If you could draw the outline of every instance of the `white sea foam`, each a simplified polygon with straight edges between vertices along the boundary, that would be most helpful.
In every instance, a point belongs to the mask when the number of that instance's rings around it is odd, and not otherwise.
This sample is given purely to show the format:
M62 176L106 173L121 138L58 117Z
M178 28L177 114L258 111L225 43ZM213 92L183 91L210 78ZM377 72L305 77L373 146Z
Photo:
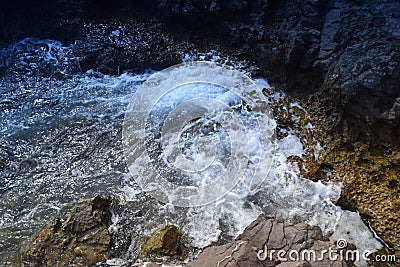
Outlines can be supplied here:
M58 82L50 79L38 81L26 79L25 83L10 89L8 84L2 87L2 104L8 107L0 114L1 138L3 143L14 142L12 137L30 129L28 141L34 140L33 144L23 140L17 140L13 149L16 158L27 158L31 156L40 163L38 168L17 179L12 175L5 177L4 182L11 181L8 190L13 190L2 196L3 203L10 203L8 208L0 208L0 230L10 228L16 225L22 229L31 229L34 222L38 227L49 214L57 215L59 210L79 198L92 196L97 190L108 192L120 198L123 203L139 203L143 208L146 203L141 200L142 191L122 169L116 169L112 163L124 160L114 153L120 148L113 146L92 154L89 158L79 158L85 156L85 151L76 154L74 150L93 146L90 142L90 134L95 134L106 129L111 132L119 127L117 119L122 117L133 93L141 83L149 77L152 72L137 74L124 73L118 76L103 75L94 71L90 71L82 75L77 75L66 81ZM346 238L349 242L353 242L361 249L379 249L381 246L362 222L358 214L342 210L331 202L340 196L341 184L314 182L302 178L297 166L288 161L288 157L293 156L301 157L304 153L304 149L298 137L290 131L281 130L289 135L277 141L274 164L263 185L254 192L248 189L249 178L245 176L231 192L216 202L205 206L186 209L181 218L177 210L167 205L158 204L146 223L151 226L142 232L146 235L168 219L168 223L178 223L184 219L183 229L195 247L204 247L218 240L222 234L233 237L239 233L262 212L286 218L299 216L309 223L319 225L324 232L335 232L331 239ZM0 51L0 66L30 71L50 65L62 71L75 59L68 56L68 47L64 47L60 42L49 40L39 40L29 38ZM75 135L66 135L75 146L58 148L58 139L56 124L63 120L68 121L80 118L96 122L93 127L84 128L90 133L73 132L79 139L74 141ZM248 123L248 134L252 160L257 161L260 137L257 130ZM218 95L218 100L233 106L242 104L229 93ZM214 51L204 55L204 59L214 59L224 64L230 61ZM196 150L196 146L188 146L189 150L187 155L202 159L205 155ZM271 88L265 79L255 79L256 84L261 88ZM119 231L118 226L121 218L114 214L113 219L113 231ZM169 108L182 95L176 95L172 102L160 103L161 107ZM199 88L187 87L187 92L197 95ZM6 244L10 247L8 237L1 236L1 245ZM284 96L283 92L277 91L273 94L275 100ZM200 58L195 55L186 55L185 60L189 61ZM314 150L316 159L322 147L318 143ZM214 174L210 171L208 180L200 181L200 185L211 181ZM304 109L297 103L292 103L290 107ZM221 133L225 144L229 143L226 134ZM10 164L15 170L19 168L18 162ZM32 133L39 133L43 138L33 137ZM50 144L53 148L44 148L43 143ZM24 203L25 209L19 208L18 203ZM66 200L59 200L57 196L63 196ZM122 33L114 31L113 37ZM306 128L314 129L310 123ZM30 183L25 187L25 179ZM109 122L117 121L115 126ZM47 174L40 176L39 171ZM19 211L18 215L13 209Z
M244 177L230 193L216 202L205 206L188 209L185 215L187 223L183 227L184 232L190 237L191 245L198 247L204 247L218 240L222 234L221 223L229 226L227 234L231 236L236 236L263 211L281 217L289 219L296 215L303 218L306 222L320 226L324 233L332 232L343 233L344 229L352 229L350 234L358 236L357 242L373 244L373 248L380 247L379 242L370 235L360 235L362 227L346 224L346 227L338 227L338 223L342 217L343 212L340 207L335 206L332 202L340 196L341 186L332 183L324 184L320 182L314 182L302 178L298 169L297 165L288 162L288 157L293 156L303 157L304 149L299 138L291 132L284 138L276 141L275 163L267 177L262 187L257 190L258 198L254 204L251 200L253 192L247 186L248 178ZM258 132L249 127L248 132L249 139L259 140ZM225 94L217 99L234 104L235 100ZM171 99L164 107L174 107L174 101L181 97L178 92L175 99ZM193 150L191 153L201 157L206 156ZM303 109L297 102L291 106ZM211 171L208 176L220 175ZM198 87L193 87L193 92L198 92ZM356 224L362 224L361 220L355 220ZM264 81L263 87L267 88L268 84ZM192 92L191 88L187 88L186 92ZM319 145L317 150L322 149Z

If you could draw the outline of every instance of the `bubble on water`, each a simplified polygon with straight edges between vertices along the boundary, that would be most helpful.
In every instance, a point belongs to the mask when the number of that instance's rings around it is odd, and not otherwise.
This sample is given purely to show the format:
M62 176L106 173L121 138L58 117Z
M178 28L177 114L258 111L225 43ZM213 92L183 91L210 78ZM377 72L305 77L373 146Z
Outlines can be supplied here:
M177 206L197 206L207 204L221 198L232 190L244 176L253 178L248 186L249 190L253 190L259 186L267 175L273 159L275 125L271 117L269 108L259 88L246 76L240 72L211 62L192 62L172 67L155 74L136 91L125 115L123 135L125 153L129 169L142 188L158 200L165 203L171 203ZM187 128L194 122L201 122L202 126L194 140L186 139L182 150L182 135L190 135L195 132L187 132Z
M342 216L343 211L331 202L340 196L341 186L333 183L324 184L302 179L297 166L287 159L294 154L299 157L304 149L300 141L288 128L283 130L289 137L275 142L276 147L274 165L263 184L255 191L248 191L248 185L252 182L251 175L244 175L234 189L212 204L199 207L180 208L167 204L159 203L145 194L128 172L123 158L121 140L121 127L126 107L136 89L155 72L127 73L117 76L112 76L93 71L64 78L35 76L44 72L55 73L74 67L76 62L68 48L57 41L30 39L0 51L0 65L11 72L0 78L0 89L2 94L0 120L2 153L6 153L4 165L0 170L2 178L0 185L2 202L0 206L0 265L10 265L18 245L40 229L44 222L52 217L61 215L77 201L101 193L107 193L119 199L122 208L113 215L111 228L116 247L132 240L120 254L113 254L129 260L135 259L135 245L161 225L168 223L179 225L188 238L190 246L202 248L216 241L229 242L262 212L290 219L294 216L299 216L307 222L321 227L324 233L334 231L339 237L348 230L355 239L345 236L350 241L374 245L377 240L360 232L367 232L357 214ZM202 147L217 143L230 144L228 132L213 118L203 117L189 121L178 135L174 136L183 157L209 166L208 156L218 155L221 162L209 173L219 173L226 165L222 157L230 151L229 145L214 148L216 153L207 155ZM245 103L223 88L214 86L210 92L220 92L213 98L240 112L248 139L250 161L246 167L254 165L260 156L259 132L252 116L254 110L247 111ZM201 180L189 180L200 186L212 183L214 178L210 175ZM22 168L20 163L31 159L38 163L35 168ZM256 80L257 87L270 89L265 79ZM225 59L213 52L208 58L224 63ZM165 97L159 101L160 112L168 105ZM272 101L285 97L281 91L275 91ZM268 120L268 127L274 128L277 123L273 120ZM173 97L182 97L177 89ZM204 90L193 89L193 95ZM186 92L191 90L189 85L184 87ZM323 148L318 144L316 153ZM255 169L247 168L250 174ZM136 175L141 174L138 168Z

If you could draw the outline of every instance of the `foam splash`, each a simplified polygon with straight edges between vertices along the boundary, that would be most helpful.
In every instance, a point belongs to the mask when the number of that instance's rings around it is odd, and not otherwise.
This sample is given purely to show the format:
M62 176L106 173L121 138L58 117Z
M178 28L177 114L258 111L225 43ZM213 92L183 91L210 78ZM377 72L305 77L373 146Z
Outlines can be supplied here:
M292 132L288 132L287 136L276 141L275 163L261 188L254 192L249 191L246 185L246 177L225 197L209 205L181 211L186 219L182 227L189 237L192 246L202 248L220 240L222 236L228 236L228 240L236 236L262 212L287 219L291 219L296 216L311 224L318 225L324 233L334 232L341 236L345 229L337 226L344 214L340 207L334 206L333 201L339 198L342 186L331 183L324 184L303 179L297 166L287 159L293 156L302 157L305 152L300 139ZM362 249L370 245L374 248L381 247L378 241L370 234L361 233L363 227L352 226L351 235L365 238L365 240L356 239ZM256 81L263 87L269 88L267 81L262 79ZM170 99L164 107L174 107L174 101ZM313 153L318 153L321 148L318 142ZM291 106L304 110L298 103L292 103ZM185 92L198 91L193 84L193 88L189 88ZM253 132L249 130L250 138L258 139L260 136L252 136ZM189 151L189 155L197 154L196 150ZM282 97L283 93L276 93L276 98ZM210 172L209 176L216 176L219 174ZM222 230L221 224L229 226ZM363 224L359 218L357 224ZM183 97L177 94L176 98ZM188 150L193 149L189 145ZM229 103L232 99L227 98Z
M26 76L50 75L59 74L64 75L69 74L80 69L78 61L74 56L71 48L74 45L63 46L61 42L53 40L45 40L34 38L26 38L14 44L13 44L6 48L0 50L0 69L4 68L8 70L16 70L19 72L14 74L21 77Z
M289 219L298 216L309 223L319 225L325 233L334 232L333 239L346 237L349 242L353 241L361 249L377 249L382 246L365 227L357 214L342 210L331 202L340 196L341 185L316 183L302 178L297 166L287 159L291 156L302 157L304 150L299 138L289 131L286 137L275 142L277 147L274 166L261 188L254 192L245 188L246 178L225 197L207 206L181 209L158 203L145 195L130 177L124 163L120 139L120 130L126 106L138 86L151 75L151 71L137 74L125 73L119 76L110 76L91 71L61 80L52 76L44 79L34 76L45 73L67 75L71 69L79 69L69 47L55 41L29 38L0 51L0 68L4 68L8 76L0 79L0 91L2 95L0 119L1 133L1 148L8 165L0 171L3 179L0 184L2 205L0 205L0 262L6 264L22 239L26 239L41 227L45 220L61 214L77 200L101 193L108 193L120 199L126 210L121 215L114 214L110 230L117 238L116 246L125 245L129 248L113 254L122 261L135 258L136 241L125 244L127 236L141 238L148 235L162 224L171 223L179 225L187 235L192 247L202 248L214 242L231 240L236 236L262 212ZM230 60L213 51L200 57L230 65ZM203 157L195 150L197 146L186 146L187 154L196 157ZM260 88L270 88L265 79L256 79ZM13 81L15 68L23 79L18 82ZM222 101L233 101L229 94L220 96ZM277 90L274 95L275 101L285 95ZM186 60L198 59L198 55L187 55ZM257 142L250 142L257 156ZM249 131L250 136L257 140L256 132ZM292 107L301 108L300 104L294 103ZM316 146L316 153L323 148ZM244 63L238 67L247 68Z

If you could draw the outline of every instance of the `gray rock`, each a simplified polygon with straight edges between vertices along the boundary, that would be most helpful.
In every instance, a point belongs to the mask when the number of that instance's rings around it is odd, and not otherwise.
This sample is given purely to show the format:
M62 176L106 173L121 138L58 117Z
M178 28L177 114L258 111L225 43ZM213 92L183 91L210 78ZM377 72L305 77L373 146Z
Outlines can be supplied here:
M329 259L328 253L322 254L324 250L335 249L335 243L323 237L321 229L317 226L313 226L302 223L294 224L288 221L279 220L275 218L271 218L260 215L255 221L246 228L242 234L238 236L236 242L243 240L248 242L259 254L264 264L268 264L268 266L310 266L314 267L323 266L352 266L352 261L347 261L339 256L339 252L332 253L336 258ZM278 254L280 250L286 252L280 257L288 261L281 261ZM345 249L352 250L356 249L354 245L348 244ZM295 254L290 257L292 250ZM291 259L298 259L292 262ZM259 244L265 244L262 246Z
M265 266L262 262L257 259L257 255L249 243L245 241L238 241L220 246L206 248L196 259L191 262L189 262L187 266L194 267L215 266L224 267L263 267Z
M245 240L249 242L251 246L255 247L259 250L263 249L266 241L265 236L269 236L272 228L273 223L273 219L269 220L265 219L261 219L261 217L259 217L259 218L251 223L246 229L237 239L240 240Z
M283 248L286 244L287 242L285 237L284 228L284 224L285 223L274 220L272 224L272 228L268 238L267 241L267 246L273 249L279 249Z
M372 1L361 5L353 3L338 3L327 13L322 27L320 52L314 64L321 67L326 73L324 87L336 97L337 101L347 114L364 122L371 127L372 133L385 142L399 143L395 140L398 133L400 118L397 113L389 118L385 116L395 104L396 100L400 95L400 68L398 67L400 46L400 21L398 15L400 11L400 5L398 1L389 1L379 2ZM392 131L382 131L382 127L394 129Z

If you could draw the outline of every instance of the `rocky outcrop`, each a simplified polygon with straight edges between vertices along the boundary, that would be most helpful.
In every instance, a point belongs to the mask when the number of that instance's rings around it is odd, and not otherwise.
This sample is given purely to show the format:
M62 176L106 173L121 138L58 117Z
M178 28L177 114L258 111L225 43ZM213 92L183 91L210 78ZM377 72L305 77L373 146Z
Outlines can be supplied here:
M347 251L355 251L356 247L350 243L345 246L331 241L323 236L320 228L316 226L311 226L304 223L294 223L274 218L270 218L260 215L258 219L249 225L244 231L234 242L224 245L210 247L206 249L194 260L187 265L192 267L203 266L266 266L293 267L308 266L312 267L327 266L333 267L352 266L354 260L350 256L348 261L339 255L345 255ZM332 249L332 254L325 253Z
M80 66L83 71L94 68L103 73L112 73L117 74L130 69L159 68L165 68L182 62L183 54L192 46L183 40L177 40L177 37L168 33L162 22L156 19L150 20L136 19L130 22L121 24L120 20L110 20L106 25L90 24L86 24L85 20L75 21L77 27L81 29L82 39L74 46L73 51L74 55L78 57Z
M270 81L275 82L303 98L320 91L323 99L330 101L343 112L345 117L350 119L359 126L365 124L358 136L372 135L371 143L378 139L381 143L399 145L398 137L400 127L400 79L399 55L400 49L400 4L395 0L377 1L313 1L307 0L285 1L229 1L198 0L194 1L159 1L156 5L158 12L174 22L174 26L180 30L184 24L187 29L195 29L201 37L218 44L230 54L255 62L262 72Z
M67 216L62 219L58 218L48 221L44 227L33 238L26 251L22 253L22 261L24 266L90 266L105 261L108 257L108 253L111 243L111 238L108 229L111 217L110 210L112 200L108 197L99 196L94 198L77 203L72 209Z
M394 0L376 1L313 1L309 0L279 1L274 0L244 1L200 0L188 1L174 0L168 1L154 0L143 3L124 1L117 5L103 1L81 0L72 2L62 1L57 5L47 5L46 12L51 15L40 20L47 23L35 23L34 35L39 37L46 33L46 38L52 38L71 43L79 40L74 52L79 57L82 70L94 68L107 73L116 73L128 69L148 67L165 67L180 62L186 51L214 49L223 50L226 54L253 62L268 79L303 97L321 90L325 99L332 101L348 116L358 123L367 125L368 133L382 141L398 145L399 124L400 34L400 3ZM14 10L10 14L36 14L27 12L23 5L6 7ZM13 25L15 34L26 32L30 25ZM4 29L10 28L7 11L0 13L3 18ZM16 40L8 31L1 40ZM52 24L57 25L49 30L49 19L54 20ZM38 15L41 11L38 4L34 7ZM123 19L108 19L112 16Z
M143 245L140 252L139 257L142 258L149 258L158 257L173 256L183 259L187 258L187 251L183 244L181 240L182 236L182 232L174 225L166 225L156 230L148 239Z
M400 95L400 19L398 15L400 11L400 4L396 1L379 1L381 2L355 3L334 3L326 15L321 33L320 49L315 64L327 71L325 76L324 89L334 95L347 116L351 116L360 123L365 124L369 127L367 133L379 140L381 144L392 144L396 146L400 145L398 138L400 126L400 112L398 103Z
M85 71L92 68L105 73L117 74L129 69L162 68L181 62L185 55L214 49L231 58L245 60L256 67L252 74L262 74L279 89L283 89L302 103L313 116L311 123L321 130L318 138L325 151L320 155L321 167L312 167L318 171L309 173L311 179L322 179L320 174L327 170L332 174L330 180L344 183L344 190L338 204L348 209L357 210L370 221L373 228L391 246L399 248L400 232L398 227L400 219L400 147L400 66L400 2L395 0L322 1L318 0L269 1L180 0L122 1L118 4L108 1L80 0L76 1L39 1L5 5L0 10L0 43L3 47L28 35L41 38L52 38L73 45L68 53L78 58L79 68L73 68L72 72Z
M258 259L256 253L248 242L244 241L238 241L228 244L219 246L206 248L194 261L190 262L187 266L193 267L214 266L226 266L237 267L241 266L256 267L262 267L266 266Z

